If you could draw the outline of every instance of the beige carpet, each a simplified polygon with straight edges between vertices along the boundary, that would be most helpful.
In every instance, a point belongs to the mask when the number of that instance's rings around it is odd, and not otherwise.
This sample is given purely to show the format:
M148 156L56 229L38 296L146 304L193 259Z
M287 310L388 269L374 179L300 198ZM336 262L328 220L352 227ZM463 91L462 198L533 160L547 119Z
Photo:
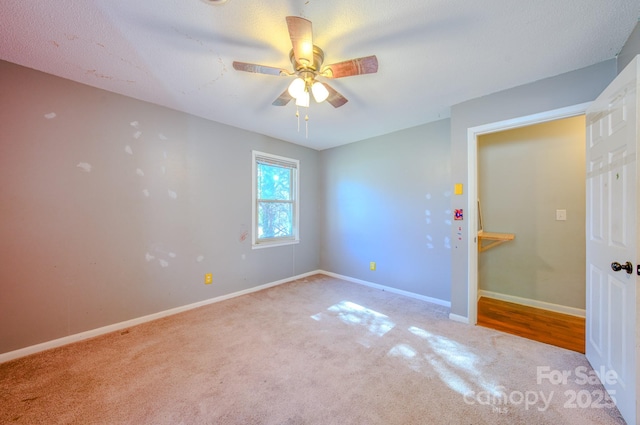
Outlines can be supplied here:
M589 367L584 355L483 328L449 321L447 308L319 275L176 315L101 337L0 364L0 423L34 424L450 424L623 424L616 409L596 400L602 393L602 386L576 383L574 377L555 385L543 378L538 384L537 367L552 371L575 371L577 367Z

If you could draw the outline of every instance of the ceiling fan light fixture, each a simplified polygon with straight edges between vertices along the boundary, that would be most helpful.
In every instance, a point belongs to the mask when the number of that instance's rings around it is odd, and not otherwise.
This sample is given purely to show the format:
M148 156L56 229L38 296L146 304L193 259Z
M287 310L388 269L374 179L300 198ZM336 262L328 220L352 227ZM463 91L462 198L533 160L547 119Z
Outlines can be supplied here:
M292 81L288 88L288 92L293 98L297 99L302 96L305 92L305 81L301 78L298 77ZM307 96L308 98L308 93Z
M309 108L311 94L317 103L327 102L337 109L349 101L330 85L316 80L317 77L338 78L375 73L379 70L376 55L352 59L324 66L324 53L321 48L313 44L312 27L311 21L301 17L287 15L286 20L292 47L289 53L289 58L293 71L291 72L281 68L234 61L233 68L240 71L279 76L292 76L296 77L272 104L276 106L284 106L295 98L296 110L296 116L298 123L298 131L300 131L300 118L299 107ZM229 0L200 0L212 4L216 3L220 4ZM309 117L306 113L304 118L307 138Z
M296 97L296 105L301 107L305 107L308 108L310 103L310 98L309 93L308 91L304 91L298 96L300 97Z
M329 92L325 86L321 82L315 81L311 87L312 93L316 102L320 103L324 101L328 98L329 94Z

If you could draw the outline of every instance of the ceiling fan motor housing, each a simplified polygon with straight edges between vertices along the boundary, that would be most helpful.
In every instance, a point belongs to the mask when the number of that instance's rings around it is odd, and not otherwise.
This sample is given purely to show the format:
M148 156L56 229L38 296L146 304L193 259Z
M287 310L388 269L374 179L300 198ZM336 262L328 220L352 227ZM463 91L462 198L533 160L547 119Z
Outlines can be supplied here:
M299 62L296 62L293 48L289 54L289 58L296 73L299 74L302 72L312 72L316 75L320 71L322 64L324 60L324 53L322 49L315 45L313 45L313 60L311 64L307 60L303 59Z

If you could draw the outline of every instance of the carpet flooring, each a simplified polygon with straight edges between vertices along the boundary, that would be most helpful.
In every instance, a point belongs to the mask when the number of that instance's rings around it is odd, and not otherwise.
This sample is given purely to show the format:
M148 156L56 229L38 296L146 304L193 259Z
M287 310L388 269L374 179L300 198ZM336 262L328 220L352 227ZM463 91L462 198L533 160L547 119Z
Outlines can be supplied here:
M450 321L447 308L319 274L102 336L0 364L0 422L14 424L456 424L623 424L617 408L607 401L600 384L584 384L575 379L576 372L593 373L583 354L488 329ZM570 371L571 377L561 384L549 378L554 371Z

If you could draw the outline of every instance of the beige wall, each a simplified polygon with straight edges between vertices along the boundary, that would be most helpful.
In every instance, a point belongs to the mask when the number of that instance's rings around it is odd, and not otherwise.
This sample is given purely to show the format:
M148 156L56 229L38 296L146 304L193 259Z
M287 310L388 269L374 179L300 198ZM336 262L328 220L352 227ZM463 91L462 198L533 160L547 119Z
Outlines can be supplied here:
M479 140L478 161L478 192L481 201L485 231L515 233L515 240L480 253L478 261L479 289L581 309L585 308L585 125L584 116L570 118L481 136ZM567 211L567 221L555 220L558 209Z

